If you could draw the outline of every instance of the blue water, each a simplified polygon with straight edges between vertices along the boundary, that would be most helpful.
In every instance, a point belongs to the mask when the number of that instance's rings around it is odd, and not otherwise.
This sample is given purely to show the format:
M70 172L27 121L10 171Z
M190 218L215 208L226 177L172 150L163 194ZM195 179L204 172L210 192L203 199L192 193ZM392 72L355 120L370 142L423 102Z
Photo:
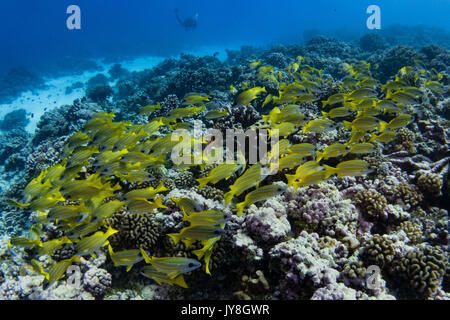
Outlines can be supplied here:
M386 0L382 1L350 0L331 1L327 0L302 1L298 0L164 0L133 0L129 1L119 0L6 0L0 2L0 37L2 41L0 55L0 74L15 65L23 65L29 67L50 63L65 56L92 57L103 57L119 55L148 54L164 56L178 54L185 50L192 50L201 46L231 47L246 44L260 46L278 43L297 43L303 41L303 30L316 29L323 31L339 31L340 35L356 36L366 32L367 7L372 4L380 6L382 15L382 28L394 24L414 25L423 24L450 30L450 0ZM66 25L66 8L72 4L76 4L82 9L82 30L67 30ZM195 30L187 32L176 22L173 8L178 8L182 19L199 13L198 26Z

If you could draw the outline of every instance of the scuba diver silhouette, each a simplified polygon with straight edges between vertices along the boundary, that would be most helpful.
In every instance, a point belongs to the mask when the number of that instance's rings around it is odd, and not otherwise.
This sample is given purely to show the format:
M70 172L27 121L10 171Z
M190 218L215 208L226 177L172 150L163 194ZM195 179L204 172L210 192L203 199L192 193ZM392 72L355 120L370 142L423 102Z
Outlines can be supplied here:
M180 25L184 27L187 32L190 29L195 29L197 26L198 15L197 12L194 16L184 19L183 21L179 16L179 11L177 7L174 11L178 22L180 23Z

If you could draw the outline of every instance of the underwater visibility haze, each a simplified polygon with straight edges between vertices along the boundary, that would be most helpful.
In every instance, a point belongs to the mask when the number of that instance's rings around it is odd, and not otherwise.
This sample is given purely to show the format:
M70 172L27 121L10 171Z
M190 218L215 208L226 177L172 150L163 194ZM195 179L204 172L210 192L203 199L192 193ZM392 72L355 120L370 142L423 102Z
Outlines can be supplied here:
M448 212L450 208L450 0L313 1L273 0L185 1L109 0L42 1L21 0L0 2L0 231L0 300L129 299L162 300L346 300L450 300L450 289Z

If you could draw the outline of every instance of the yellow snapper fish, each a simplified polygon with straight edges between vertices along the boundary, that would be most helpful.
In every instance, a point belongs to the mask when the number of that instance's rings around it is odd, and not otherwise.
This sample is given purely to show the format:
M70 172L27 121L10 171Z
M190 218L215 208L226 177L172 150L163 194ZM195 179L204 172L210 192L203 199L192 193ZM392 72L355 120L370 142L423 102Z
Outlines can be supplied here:
M338 164L335 168L325 165L324 165L326 172L326 179L332 175L337 174L338 177L353 176L359 176L367 174L374 170L369 169L369 165L366 161L362 160L351 160L349 161L345 161Z
M289 152L288 150L290 146L290 143L288 139L280 139L276 144L272 146L271 152L268 152L268 157L269 161L272 159L278 158L284 155Z
M270 173L273 174L284 169L290 169L295 167L302 163L304 157L308 156L304 154L291 153L282 158L276 163L270 163L270 169L271 169Z
M209 265L210 260L212 252L213 249L215 244L219 241L221 237L219 236L220 237L216 237L206 240L204 240L200 243L204 246L200 249L192 251L197 257L199 260L203 257L204 257L205 265L205 270L207 274L211 275Z
M386 126L386 129L394 130L397 129L407 126L408 124L412 122L412 116L409 114L400 114L400 115L391 120Z
M195 179L199 184L199 190L203 189L206 184L211 183L215 184L224 179L228 179L237 171L245 167L245 163L241 164L237 163L226 164L228 163L221 163L210 171L207 177Z
M183 100L182 105L191 105L200 104L205 102L210 101L208 95L201 95L195 94L193 95L189 95L185 96Z
M37 253L39 255L46 255L51 254L55 251L61 248L64 244L68 244L72 243L68 237L66 236L65 236L61 239L56 239L48 241L41 243L41 246L38 248Z
M228 218L227 214L222 211L216 210L207 210L205 211L197 212L186 215L183 216L183 221L187 221L191 223L191 225L216 225L224 223L228 220Z
M173 241L175 245L181 240L184 239L183 241L186 247L188 247L196 241L206 240L214 237L221 236L224 232L223 228L219 225L209 224L203 224L201 225L192 225L181 229L179 233L173 233L167 234Z
M117 252L114 252L113 249L109 243L108 245L108 249L109 255L114 264L114 266L127 266L126 271L128 272L132 269L133 265L134 265L144 260L144 258L141 254L141 252L139 249L135 249L125 250Z
M303 81L299 83L301 85L307 89L308 90L314 93L320 91L320 86L316 82L308 80L303 80Z
M181 257L149 257L147 253L141 248L141 254L143 255L144 259L147 264L151 264L157 271L165 274L170 278L168 279L173 279L181 275L195 270L201 266L200 262L194 259L187 258Z
M288 150L290 154L296 154L300 155L304 157L309 156L314 156L315 148L315 146L309 143L299 143L301 144L296 144L291 146Z
M335 104L344 102L344 94L342 93L338 93L331 95L327 100L323 101L322 102L322 108L324 108L328 105L333 105Z
M81 263L81 261L78 256L73 256L72 258L63 260L56 263L49 269L48 273L42 270L42 273L47 281L51 284L55 283L55 282L64 277L67 270L73 263L73 262L77 262Z
M376 92L371 89L365 88L361 88L356 90L355 90L348 94L344 94L344 96L346 101L353 100L360 100L368 98L376 97Z
M425 87L436 93L441 94L443 94L448 88L439 82L430 80L425 83Z
M353 127L352 130L350 140L345 144L348 146L354 144L354 143L358 143L365 137L366 131L361 131Z
M360 100L356 101L346 102L345 101L344 106L349 107L351 106L353 111L362 110L363 110L377 106L376 105L376 100L373 98L367 98L365 99Z
M158 131L161 126L165 125L162 119L160 118L161 119L151 121L143 126L143 130L145 133L149 135L154 133L154 132Z
M366 115L355 118L352 122L344 121L344 127L347 128L354 128L359 131L371 131L378 130L381 132L385 130L387 125L387 123L376 118L377 117L369 116L364 116Z
M259 60L257 61L252 62L249 64L249 68L252 70L256 69L260 64L261 66L262 61L261 63L261 60Z
M230 92L233 96L234 95L238 93L238 90L232 85L230 85L229 90L230 88Z
M262 105L261 104L261 108L263 108L273 100L273 96L272 94L268 94L265 99Z
M288 182L288 187L294 186L294 193L298 188L301 180L315 172L321 170L323 170L323 167L319 165L316 161L308 161L297 168L295 174L292 175L286 174L286 178Z
M238 216L241 216L245 207L255 203L259 201L268 199L284 192L286 188L282 186L278 185L268 185L259 188L247 194L244 201L240 203L236 204L236 207L238 212Z
M249 105L253 100L257 98L258 95L264 92L265 93L267 92L264 86L263 88L260 87L254 87L243 92L238 96L236 101L238 105Z
M124 196L124 200L125 198L128 202L134 199L143 198L150 200L148 199L153 199L157 194L169 190L163 185L165 184L161 181L159 185L155 188L153 187L149 187L141 189L137 189L127 192Z
M126 205L126 204L127 203L116 200L115 200L108 202L101 205L94 209L92 213L92 217L90 221L91 223L95 223L103 220L106 219L122 207Z
M139 114L144 115L148 115L152 113L156 110L160 110L161 108L161 106L159 102L158 104L154 105L148 105L141 108Z
M375 147L373 144L369 143L357 143L359 144L355 144L350 148L349 153L356 154L364 154L372 152L375 148Z
M112 235L120 231L111 228L109 226L107 232L98 231L93 235L82 239L74 245L78 255L82 256L84 255L93 254L93 252L97 250L101 247L110 243L106 240Z
M374 134L375 133L372 134L370 140L369 138L369 142L376 142L387 143L391 142L397 137L398 133L395 131L389 131L387 130L382 133L378 135Z
M167 274L159 271L157 269L150 265L145 265L147 266L144 266L140 274L147 278L151 279L155 281L160 285L163 283L166 283L170 285L170 286L177 285L184 288L188 288L188 285L186 283L182 274L174 278L170 278Z
M230 186L230 191L224 194L225 202L226 207L231 201L234 196L238 196L255 185L258 186L259 184L265 177L263 173L263 169L262 164L258 162L247 169L242 176L237 179L234 184Z
M9 249L13 244L13 246L29 248L38 247L42 246L42 241L41 243L40 239L31 239L23 237L13 237L8 240L7 248Z
M317 100L317 98L314 94L308 93L304 93L306 94L299 95L299 96L295 98L295 102L298 103L311 103Z
M192 199L184 197L182 198L176 199L172 197L169 198L182 210L184 214L189 215L195 212L199 212L202 210L200 205Z
M332 109L328 112L326 112L322 111L322 116L325 118L329 117L330 118L345 117L349 115L353 112L352 108L348 107L338 107Z
M317 184L326 180L326 171L323 167L318 168L320 169L314 171L311 173L300 178L296 181L293 183L294 189L294 193L297 193L296 192L299 187L303 187L308 186L313 184Z
M156 209L160 208L164 209L168 207L164 205L163 205L161 196L153 202L151 202L144 198L132 198L134 199L128 201L128 205L127 206L129 211L135 214L143 214L147 213L152 212Z
M288 122L281 122L283 123L273 125L270 130L269 128L268 130L269 134L269 138L272 137L273 134L278 131L278 134L279 136L284 138L288 136L297 130L297 126L295 124Z
M69 226L68 230L70 230L68 234L67 235L71 241L75 241L75 240L83 237L94 232L99 228L102 223L93 223L85 222L83 223L78 225L74 227Z
M200 112L203 111L207 110L206 109L205 105L204 105L200 107L191 107L181 108L175 109L170 111L169 116L173 118L178 119L189 117L193 117L191 116L196 115Z
M34 180L30 181L23 191L24 195L24 200L28 202L29 201L42 196L46 194L52 189L52 185L49 181L45 181L43 184L41 179L32 179Z
M324 119L317 119L309 121L303 128L303 134L305 134L311 132L320 133L329 130L330 128L334 123L332 120L326 118Z
M344 144L336 143L326 147L322 152L318 151L316 152L317 158L317 162L321 161L322 159L327 160L327 159L342 156L348 153L348 150L346 145Z
M49 169L44 170L45 174L45 176L42 180L41 184L45 184L45 182L49 181L52 186L57 186L59 182L59 179L62 174L65 170L66 168L65 166L66 162L65 158L62 162L53 166L48 168Z
M417 104L418 102L417 98L415 96L405 92L399 91L392 93L389 91L386 95L386 99L394 101L401 104L408 105Z
M228 116L229 115L227 111L225 110L214 110L207 112L207 113L205 117L206 118L210 120L211 120Z

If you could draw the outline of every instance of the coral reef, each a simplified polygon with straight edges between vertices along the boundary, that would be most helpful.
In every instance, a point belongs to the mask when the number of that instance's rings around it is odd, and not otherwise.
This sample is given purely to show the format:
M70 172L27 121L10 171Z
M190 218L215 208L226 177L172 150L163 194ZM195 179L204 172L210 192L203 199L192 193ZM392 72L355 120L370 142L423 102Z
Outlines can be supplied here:
M410 41L402 41L410 29L395 26L396 35L387 34L385 30L364 35L352 43L318 35L314 30L304 33L306 44L279 45L266 49L247 46L227 51L228 59L223 63L214 56L198 57L186 54L165 60L152 69L130 72L117 63L87 81L68 87L67 92L84 87L86 98L44 113L33 136L25 132L20 121L0 135L1 202L0 245L0 299L294 299L448 299L448 214L450 154L448 148L450 137L448 118L449 50L430 44L430 39L439 38L430 28L420 32L422 49ZM229 129L291 128L289 107L303 118L284 138L287 148L281 159L286 159L293 144L312 143L314 150L275 174L262 174L240 179L254 164L249 162L249 149L244 150L245 166L218 167L223 164L189 164L175 167L170 156L173 128L190 128L200 122L202 135L211 127L224 133ZM148 264L139 248L152 257L192 259L199 268L180 272L184 279L167 277L162 284L142 276ZM65 277L50 281L43 276L55 265L68 261L80 270L81 287L73 288ZM336 107L349 107L343 117L331 118L330 127L325 129L318 125ZM19 91L30 85L38 88L40 80L25 70L16 71L16 78L29 78ZM85 238L106 236L92 252L79 245ZM316 156L330 146L343 147L345 152L320 159ZM367 111L373 124L359 132L356 120L365 116ZM388 89L392 84L412 93L414 102L403 100L397 89ZM218 172L222 174L216 182L214 178L199 191L199 180ZM403 110L383 110L378 105L389 104L397 98ZM50 254L44 254L41 245L48 241L60 243ZM162 108L143 113L141 107L158 105ZM196 134L191 141L201 141L203 150L209 146ZM303 163L311 166L311 172L298 170ZM119 203L111 213L105 204ZM100 223L92 222L102 214L108 216ZM63 211L71 218L54 219ZM386 142L380 136L384 133L393 137ZM252 96L254 87L265 94ZM325 101L339 100L324 109ZM372 149L359 152L355 145ZM370 278L375 267L382 272ZM183 112L182 116L173 116L174 111ZM238 203L245 203L240 213ZM57 170L62 167L65 178Z

